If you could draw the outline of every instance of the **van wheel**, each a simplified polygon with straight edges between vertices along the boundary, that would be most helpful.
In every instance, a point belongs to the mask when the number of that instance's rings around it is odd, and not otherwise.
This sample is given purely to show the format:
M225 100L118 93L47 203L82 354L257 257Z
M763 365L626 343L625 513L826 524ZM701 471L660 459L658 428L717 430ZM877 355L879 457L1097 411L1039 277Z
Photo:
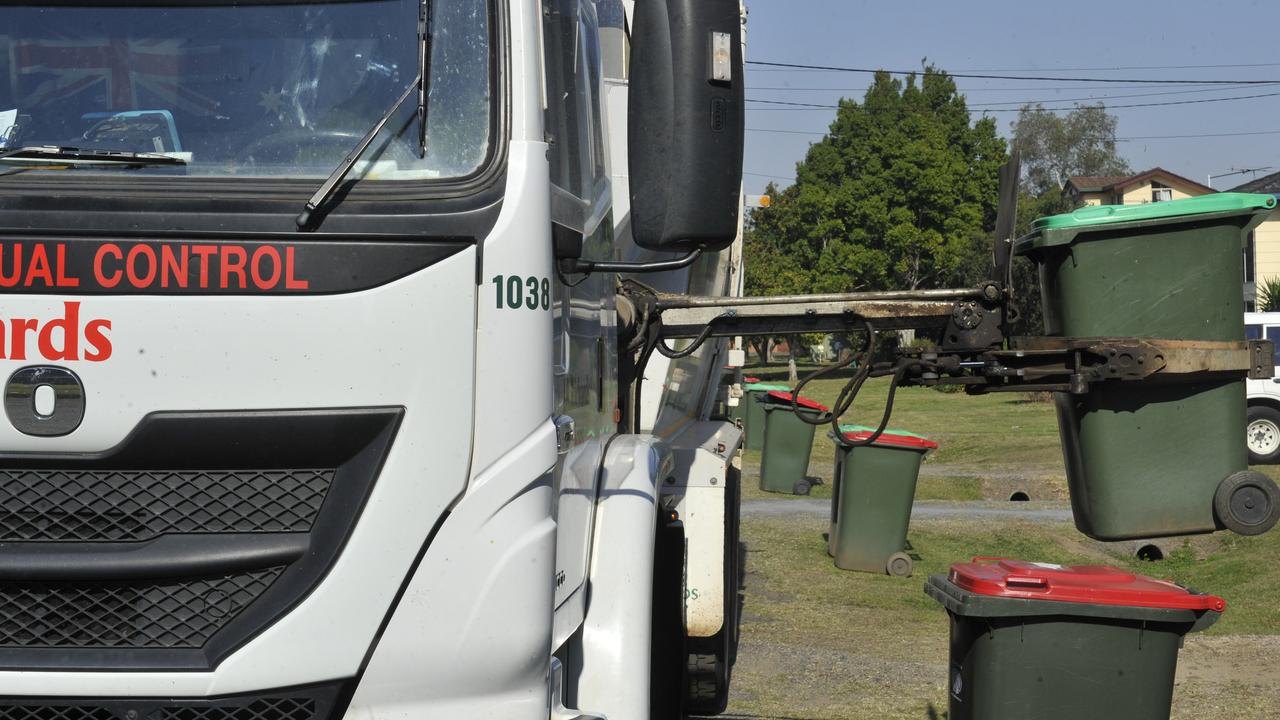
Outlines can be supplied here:
M1271 464L1280 462L1280 411L1268 406L1250 406L1247 412L1247 423L1246 438L1250 464Z

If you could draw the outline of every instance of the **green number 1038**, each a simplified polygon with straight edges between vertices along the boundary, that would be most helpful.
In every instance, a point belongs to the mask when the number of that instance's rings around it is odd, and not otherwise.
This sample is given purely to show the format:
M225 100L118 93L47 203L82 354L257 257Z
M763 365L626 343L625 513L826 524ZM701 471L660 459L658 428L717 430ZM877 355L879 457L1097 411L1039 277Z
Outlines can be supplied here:
M548 278L527 277L496 275L491 280L495 287L496 309L509 309L548 310L550 306L550 283Z

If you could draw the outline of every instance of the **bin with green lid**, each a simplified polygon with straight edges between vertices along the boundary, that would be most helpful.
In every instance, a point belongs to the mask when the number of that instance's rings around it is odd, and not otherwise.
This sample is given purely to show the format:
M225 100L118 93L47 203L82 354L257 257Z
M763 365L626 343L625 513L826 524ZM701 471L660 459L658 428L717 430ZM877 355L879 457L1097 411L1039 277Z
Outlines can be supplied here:
M740 401L742 405L742 419L746 431L745 445L747 449L763 449L764 437L765 413L758 400L770 392L789 392L791 388L784 384L758 382L748 383L743 386L744 397Z
M875 428L855 425L842 425L840 431L853 446L837 443L828 549L838 568L908 577L913 569L913 560L905 551L910 518L920 465L924 457L938 447L935 442L909 431L888 429L871 441Z
M950 615L949 720L1080 720L1167 720L1170 712L1177 656L1184 635L1212 626L1226 607L1223 599L1108 566L1072 566L994 558L975 558L973 562L953 564L948 575L932 575L924 591L944 606Z
M1211 532L1222 527L1250 535L1266 531L1280 518L1280 492L1268 477L1249 471L1243 438L1246 419L1244 380L1096 382L1084 395L1057 393L1056 404L1076 527L1094 538L1109 540ZM1266 218L1277 202L1271 195L1221 193L1192 199L1136 205L1086 207L1069 214L1040 218L1029 234L1017 240L1014 250L1038 263L1047 335L1072 337L1134 337L1214 341L1243 341L1242 254L1246 234Z
M764 415L764 425L759 487L764 491L807 495L812 485L807 472L816 426L813 422L806 422L800 415L814 422L829 417L828 407L807 398L795 398L795 409L793 413L793 396L789 391L768 391L755 402Z

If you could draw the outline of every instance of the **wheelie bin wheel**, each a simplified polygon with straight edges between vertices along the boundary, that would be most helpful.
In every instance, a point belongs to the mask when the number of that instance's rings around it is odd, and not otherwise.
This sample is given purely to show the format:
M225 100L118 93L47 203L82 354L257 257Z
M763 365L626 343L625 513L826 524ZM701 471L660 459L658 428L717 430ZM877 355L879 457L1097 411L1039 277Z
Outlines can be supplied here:
M810 481L806 479L796 480L793 486L793 495L805 496L809 495L812 485Z
M1271 529L1280 519L1280 489L1272 479L1256 471L1241 471L1232 474L1220 482L1214 497L1214 509L1218 519L1226 528L1240 535L1259 535Z
M886 571L890 576L899 577L910 577L913 570L913 561L911 557L904 552L898 552L891 555L886 564Z

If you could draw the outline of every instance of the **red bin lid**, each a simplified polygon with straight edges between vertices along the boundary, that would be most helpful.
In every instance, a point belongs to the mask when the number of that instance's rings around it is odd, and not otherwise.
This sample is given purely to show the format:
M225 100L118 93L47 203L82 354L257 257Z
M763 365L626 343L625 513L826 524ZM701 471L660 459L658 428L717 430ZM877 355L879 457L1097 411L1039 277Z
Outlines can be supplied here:
M937 443L921 436L902 430L886 429L871 445L887 446L924 451L932 451L939 447ZM866 440L874 433L875 428L856 425L842 425L840 429L846 439L858 441Z
M745 383L757 383L761 382L761 379L757 377L748 376L741 379Z
M799 407L816 410L824 412L829 412L829 408L817 402L807 398L802 397L798 397L795 402ZM770 391L766 394L771 398L785 402L789 405L793 400L793 393L778 391Z
M987 596L1120 606L1223 611L1227 603L1220 597L1195 593L1174 583L1130 573L1116 567L1087 565L1071 566L998 558L977 557L970 563L956 563L951 566L949 580L958 587L973 593Z

